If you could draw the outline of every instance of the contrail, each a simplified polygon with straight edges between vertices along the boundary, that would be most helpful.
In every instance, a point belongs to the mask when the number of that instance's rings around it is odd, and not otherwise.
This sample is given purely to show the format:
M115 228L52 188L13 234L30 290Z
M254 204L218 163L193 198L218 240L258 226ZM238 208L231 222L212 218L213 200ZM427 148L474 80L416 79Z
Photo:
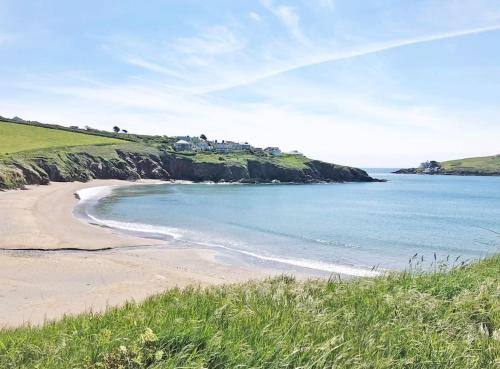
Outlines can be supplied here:
M218 86L199 92L202 94L221 91L241 86L250 85L259 81L281 74L307 67L334 61L343 60L376 53L407 46L424 43L476 34L500 30L500 25L486 27L474 28L464 30L447 32L401 40L397 40L374 43L366 46L337 52L325 53L311 57L300 62L265 72L237 82Z

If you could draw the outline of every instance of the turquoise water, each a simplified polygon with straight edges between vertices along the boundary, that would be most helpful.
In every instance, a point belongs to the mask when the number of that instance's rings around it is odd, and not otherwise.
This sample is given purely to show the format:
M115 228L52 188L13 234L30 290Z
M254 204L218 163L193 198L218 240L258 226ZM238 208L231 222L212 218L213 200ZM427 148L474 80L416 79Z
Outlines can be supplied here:
M358 275L370 274L370 268L402 270L408 267L408 259L417 254L430 264L434 259L457 258L468 260L479 258L498 251L500 224L500 177L419 176L390 174L388 170L373 170L369 173L378 178L389 179L386 183L317 184L312 185L168 184L123 187L114 189L105 197L87 204L86 211L94 220L115 228L142 233L167 239L174 243L194 244L236 253L259 262L275 263L286 269L301 268Z

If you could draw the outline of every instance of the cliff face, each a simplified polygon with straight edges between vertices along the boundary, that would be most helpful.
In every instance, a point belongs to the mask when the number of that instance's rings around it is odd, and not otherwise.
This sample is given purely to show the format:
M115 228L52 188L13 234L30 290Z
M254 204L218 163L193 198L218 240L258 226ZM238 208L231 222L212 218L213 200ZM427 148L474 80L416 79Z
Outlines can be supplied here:
M151 153L124 151L117 149L111 157L105 157L84 152L63 152L47 157L43 156L20 160L12 159L0 163L0 188L18 188L28 184L47 184L51 181L65 182L70 181L87 181L91 179L113 179L134 180L142 178L149 179L179 179L197 181L216 181L255 183L276 181L285 182L309 183L320 182L349 182L376 181L364 171L356 168L336 165L314 160L305 163L304 168L294 168L282 166L275 163L260 159L245 160L238 164L223 162L219 163L197 162L190 158L176 156L175 154L160 151Z

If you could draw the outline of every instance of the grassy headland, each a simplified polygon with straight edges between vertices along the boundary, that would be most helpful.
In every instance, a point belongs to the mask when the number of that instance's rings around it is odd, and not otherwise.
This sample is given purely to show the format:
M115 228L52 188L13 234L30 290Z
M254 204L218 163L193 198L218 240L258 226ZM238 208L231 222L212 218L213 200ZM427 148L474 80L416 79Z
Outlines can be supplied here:
M492 155L494 156L477 157L454 160L440 162L436 162L430 170L425 168L422 164L420 167L416 168L401 169L395 172L401 174L419 174L464 175L495 176L500 174L500 155Z
M129 303L121 308L112 309L102 315L86 314L49 323L39 328L26 327L0 331L0 367L5 369L42 368L220 368L454 368L500 368L500 256L473 264L455 268L448 272L437 272L430 274L398 274L372 279L361 279L349 282L335 281L317 281L299 282L287 276L260 282L205 288L173 289L139 304Z
M27 184L46 184L52 181L86 181L94 178L103 179L124 179L133 180L141 178L164 179L181 179L197 181L262 182L274 181L307 183L312 182L374 181L363 170L346 166L332 164L310 159L302 155L294 155L286 154L275 156L265 152L248 150L223 153L209 152L176 152L173 147L175 137L127 134L102 131L91 129L72 129L65 127L29 122L17 123L0 119L0 189L21 188Z
M453 172L466 173L468 172L475 173L493 174L500 175L500 155L494 155L496 156L478 157L455 160L446 161L441 163L442 168L444 172L449 173Z

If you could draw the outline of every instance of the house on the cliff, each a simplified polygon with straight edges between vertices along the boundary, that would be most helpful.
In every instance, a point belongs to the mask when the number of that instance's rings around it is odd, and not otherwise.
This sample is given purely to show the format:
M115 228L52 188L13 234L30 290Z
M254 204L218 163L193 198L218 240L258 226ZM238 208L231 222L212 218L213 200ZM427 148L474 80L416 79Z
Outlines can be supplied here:
M239 143L240 149L243 151L249 151L253 149L253 147L247 142L243 142L245 143Z
M214 150L213 146L208 142L203 140L197 141L199 142L194 143L194 149L197 151L212 151Z
M266 147L264 150L264 152L268 153L274 156L278 156L282 155L282 154L281 150L277 147Z
M174 149L177 151L192 151L193 147L191 143L181 139L174 143Z
M439 162L435 161L431 160L433 161L427 161L421 164L419 168L421 169L423 173L430 174L439 173L441 169L441 166Z
M231 152L252 151L254 150L253 146L247 142L239 143L231 141L223 140L219 143L217 140L211 141L205 140L197 137L183 136L177 136L178 141L174 145L175 151L193 151L210 152L227 153Z
M213 143L214 149L217 152L222 153L226 153L232 151L234 151L234 143L229 141L225 141L223 140L222 142L218 142L216 141Z

